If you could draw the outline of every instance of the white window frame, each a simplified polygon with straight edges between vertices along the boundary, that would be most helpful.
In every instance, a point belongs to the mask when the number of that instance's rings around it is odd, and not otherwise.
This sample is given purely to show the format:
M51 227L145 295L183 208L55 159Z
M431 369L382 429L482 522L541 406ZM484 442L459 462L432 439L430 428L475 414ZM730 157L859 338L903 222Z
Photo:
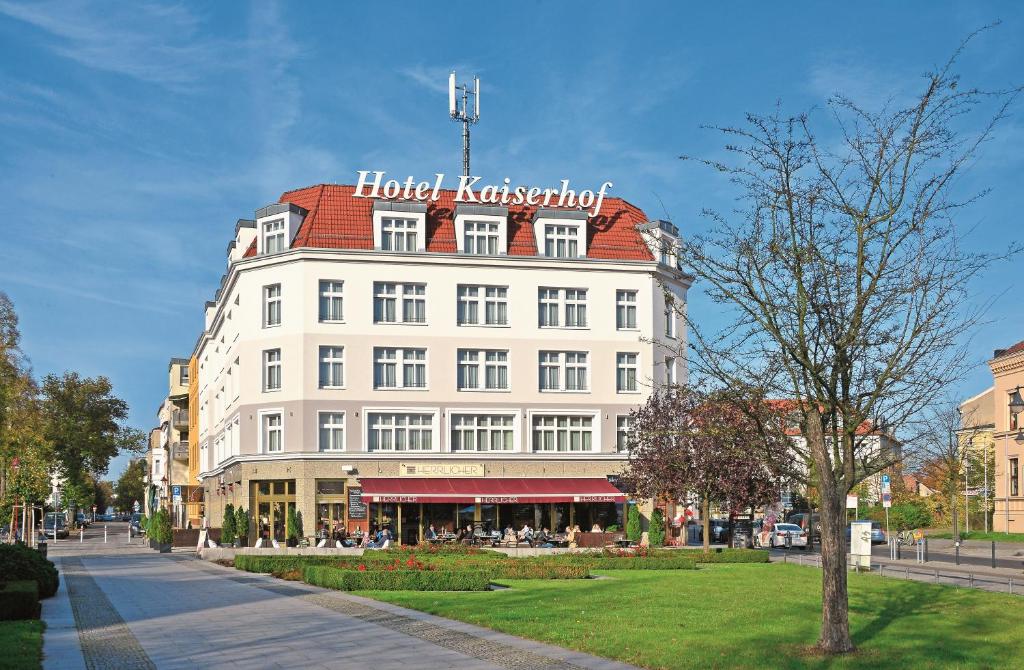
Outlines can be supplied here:
M637 306L639 291L632 289L616 289L616 329L622 331L634 331L639 330L637 318L638 311ZM630 309L632 314L632 325L628 325L629 321ZM631 301L629 298L630 294L632 297Z
M280 326L283 318L283 289L281 283L264 285L262 289L263 303L262 328L271 328ZM272 305L276 307L276 314L277 318L276 322L271 322ZM276 295L271 295L271 291L276 289Z
M344 280L326 280L322 279L318 281L318 320L322 323L344 323ZM325 314L331 314L336 303L339 307L340 315L336 318L328 318ZM327 310L324 309L325 305L329 306Z
M491 235L497 234L496 253L487 255L508 255L508 220L506 208L501 208L502 214L476 214L460 213L461 208L457 207L455 212L454 221L456 232L456 246L459 254L478 255L475 250L469 248L468 241L470 234L468 230L469 224L497 225L495 233L487 233Z
M398 282L378 281L373 283L373 324L411 325L420 326L428 326L428 318L429 306L427 294L427 284L423 282ZM405 320L406 308L406 300L414 302L422 301L423 305L423 320ZM392 300L395 320L378 319L378 315L385 315L384 309L378 310L378 300ZM407 297L407 288L413 288L414 292ZM393 292L388 292L387 287L395 287ZM415 290L422 288L422 294L416 293Z
M616 386L616 392L620 394L635 394L640 393L640 352L616 352L616 368L615 372ZM628 373L631 369L633 373L632 382L633 388L624 388L620 381L620 374L622 370L626 371L628 380ZM628 356L632 356L633 360L631 363L622 359Z
M456 351L456 387L459 392L467 392L507 393L511 391L511 382L510 349L493 349L459 348ZM487 371L489 367L505 368L505 374L506 386L490 388L487 385ZM478 384L474 387L462 386L462 367L475 366ZM505 354L505 361L492 361L487 360L488 354ZM472 362L463 362L462 357L464 353L476 355L476 360Z
M375 208L383 201L376 201L373 213L373 243L376 250L383 251L384 220L395 220L414 221L416 225L416 247L414 252L422 252L426 250L426 205L420 205L417 209L422 211L404 211L392 209L387 205L382 209ZM413 253L413 251L388 251L385 253Z
M261 248L264 254L280 253L289 249L287 234L288 227L283 217L266 221L262 221L260 225L261 244ZM272 240L280 242L280 248L270 249L268 243Z
M675 300L670 298L665 301L665 328L664 333L666 338L673 339L677 339L677 321L675 309Z
M568 409L561 410L532 410L528 412L527 421L529 435L524 444L524 450L534 454L592 454L601 452L601 413L592 410ZM560 452L557 448L557 431L555 438L555 449L549 450L537 449L534 443L534 423L536 418L543 417L557 417L561 416L587 418L591 419L590 431L591 435L590 449L575 451L568 449ZM559 427L555 426L556 432ZM571 425L567 429L572 429Z
M429 350L425 347L399 347L381 346L372 348L372 384L374 390L387 391L395 390L418 391L429 391ZM423 351L422 363L424 370L424 386L405 386L405 353L414 351ZM395 367L395 386L380 386L377 381L378 377L376 373L378 363L392 363ZM391 350L395 351L395 357L391 359L381 358L381 352ZM414 359L416 365L421 362Z
M348 436L347 421L347 413L343 410L319 410L317 413L317 441L318 451L322 453L335 453L347 451L347 440ZM342 431L340 448L326 448L323 439L323 431L328 428L332 430L340 429ZM340 424L332 423L327 425L325 415L341 415L341 420Z
M505 285L490 285L458 284L457 289L457 326L499 327L510 327L509 312L509 287ZM476 310L476 321L470 321L465 318L470 310L470 305ZM497 319L499 305L504 305L505 320L503 322ZM495 320L492 322L488 321L490 304L495 306ZM476 295L470 295L469 291L474 291ZM499 296L498 292L504 292L504 296ZM493 296L488 294L493 292Z
M499 254L501 236L500 232L501 224L497 222L480 220L467 220L463 225L463 253L474 255L494 256ZM483 244L484 250L479 250Z
M257 411L259 436L259 449L261 454L276 454L285 452L285 433L284 412L283 408L270 408ZM265 428L266 417L277 415L280 419L280 425L279 429L280 437L280 449L273 451L269 450L267 442L267 432Z
M664 358L665 372L665 385L673 385L678 383L676 357L670 356Z
M317 365L318 387L320 389L332 390L345 389L345 347L342 345L319 345L317 351ZM324 368L325 364L330 365L332 370L334 365L340 364L341 368L341 376L340 380L329 380L340 382L335 384L329 384L325 383ZM336 351L340 351L340 356L332 356L325 358L325 350L331 350L332 354ZM331 378L331 373L326 376Z
M446 451L455 454L518 453L522 452L521 433L522 418L520 411L512 409L474 408L460 408L456 410L450 410L446 412L447 417ZM512 434L512 449L503 449L493 450L489 448L481 450L477 439L479 431L485 431L488 436L487 444L490 445L490 432L495 429L505 433L504 427L500 426L496 428L489 426L481 428L477 425L480 416L493 417L499 416L511 419L510 429ZM474 434L475 450L454 449L454 434L456 430L456 417L475 417L474 428L459 428L463 433L470 429Z
M263 392L275 392L280 391L283 387L283 354L281 348L264 349L262 352ZM271 376L270 371L270 367L277 367L277 372L278 386L272 387L269 385ZM277 361L271 361L269 355L276 352L278 356Z
M440 419L441 413L439 408L381 407L369 407L363 406L361 415L366 418L363 422L363 452L372 453L382 456L393 455L399 457L406 457L410 454L425 453L437 453L442 452L440 438ZM372 450L370 436L374 426L370 417L375 414L388 414L392 415L401 414L431 415L431 450L397 450L393 448L386 450Z
M591 393L591 368L592 358L590 350L539 350L538 355L538 390L542 393ZM551 367L552 365L557 366L558 374L558 388L544 388L542 382L544 376L541 371L543 367ZM567 383L570 370L578 370L581 366L584 370L585 388L569 388ZM586 356L586 361L582 366L576 361L569 360L581 355ZM555 361L543 361L544 356L554 354L558 357Z
M634 428L634 423L628 414L623 415L616 415L615 450L618 453L628 453L628 439L629 434ZM622 441L620 445L620 438Z
M553 222L543 223L541 238L543 245L543 255L550 258L578 258L585 255L585 244L581 244L579 238L581 224L577 223ZM558 254L560 243L564 245L564 254ZM584 253L579 253L582 248ZM575 247L575 253L572 252Z
M589 330L590 316L588 307L589 291L585 288L543 286L538 288L538 328L550 329ZM551 323L547 317L553 310L557 318L557 323ZM579 326L579 316L581 306L585 322ZM574 314L574 319L577 325L568 325L570 320L570 314Z
M414 252L423 250L424 244L422 237L425 233L425 227L421 219L415 216L403 216L395 214L380 217L380 247L381 251L402 252ZM396 244L400 238L402 244Z

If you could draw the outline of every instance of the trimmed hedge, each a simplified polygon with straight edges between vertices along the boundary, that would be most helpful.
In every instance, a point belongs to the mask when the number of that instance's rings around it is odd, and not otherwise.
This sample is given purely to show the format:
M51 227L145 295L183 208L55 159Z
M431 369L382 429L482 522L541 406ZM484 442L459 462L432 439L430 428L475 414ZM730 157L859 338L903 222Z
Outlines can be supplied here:
M32 549L21 543L10 545L6 544L0 545L0 578L8 581L35 580L38 586L38 598L44 598L52 597L56 592L59 584L58 572L53 562L45 559L39 551Z
M0 583L0 620L39 619L41 611L39 600L39 588L36 580L20 580Z
M345 591L368 590L457 591L485 591L489 587L491 575L484 571L427 570L368 570L364 571L317 565L307 565L302 570L303 581L308 584Z
M623 570L695 570L698 564L691 557L679 557L662 559L642 558L631 559L627 558L613 558L599 557L585 563L590 570L606 570L610 569Z
M298 570L308 565L336 565L344 561L346 557L326 556L305 556L297 555L293 556L283 555L264 556L249 554L239 554L234 557L234 565L236 569L249 572L267 574L292 570Z
M694 552L696 562L701 563L769 563L769 552L764 550L740 549L725 549L719 552L717 551L703 552L705 551Z
M590 577L588 565L568 565L549 562L533 562L526 560L515 560L499 563L490 567L490 573L494 578L515 579L582 579Z

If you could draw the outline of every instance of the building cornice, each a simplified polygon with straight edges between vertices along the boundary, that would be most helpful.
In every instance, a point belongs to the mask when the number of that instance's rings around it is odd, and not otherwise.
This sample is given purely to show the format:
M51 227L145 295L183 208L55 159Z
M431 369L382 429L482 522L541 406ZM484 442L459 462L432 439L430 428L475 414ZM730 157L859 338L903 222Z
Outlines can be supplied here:
M1024 371L1024 351L1022 351L989 360L988 364L994 376L998 376L1015 372Z

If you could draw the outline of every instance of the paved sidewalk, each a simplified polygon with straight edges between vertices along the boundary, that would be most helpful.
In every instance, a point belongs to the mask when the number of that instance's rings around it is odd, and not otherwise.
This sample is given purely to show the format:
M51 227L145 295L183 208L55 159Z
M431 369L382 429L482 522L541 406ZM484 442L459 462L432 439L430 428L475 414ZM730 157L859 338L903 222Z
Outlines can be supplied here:
M43 638L43 666L45 670L84 670L86 666L82 655L78 632L67 589L67 581L60 557L53 559L60 572L60 582L58 592L52 597L42 601L42 619L47 623Z
M94 546L75 556L67 545L61 553L62 578L69 586L43 613L50 627L44 641L45 668L186 668L224 664L252 668L300 667L305 668L367 667L376 670L423 668L541 670L624 670L631 666L338 592L224 568L183 554L161 555L154 552L106 550ZM72 633L69 618L73 610L77 616L78 645Z

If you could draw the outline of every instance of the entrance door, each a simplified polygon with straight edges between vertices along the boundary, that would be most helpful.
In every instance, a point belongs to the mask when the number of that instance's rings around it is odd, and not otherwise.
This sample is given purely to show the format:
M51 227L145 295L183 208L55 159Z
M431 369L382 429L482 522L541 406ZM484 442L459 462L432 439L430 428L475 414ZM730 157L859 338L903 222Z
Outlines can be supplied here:
M418 544L420 537L420 526L421 524L420 505L416 503L405 503L400 505L401 522L400 525L402 535L401 540L402 544L411 545Z

